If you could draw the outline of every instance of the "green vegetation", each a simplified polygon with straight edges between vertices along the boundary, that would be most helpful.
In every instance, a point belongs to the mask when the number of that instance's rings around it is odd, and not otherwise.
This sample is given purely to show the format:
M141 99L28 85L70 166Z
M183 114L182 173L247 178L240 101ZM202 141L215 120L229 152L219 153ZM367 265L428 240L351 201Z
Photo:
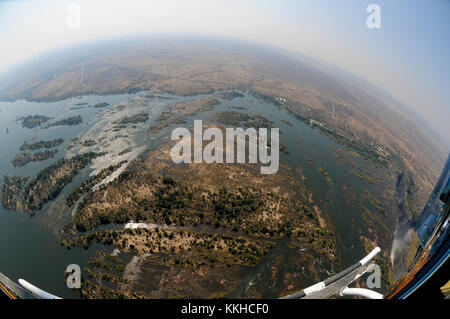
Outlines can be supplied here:
M378 254L373 260L375 264L379 266L380 268L381 274L381 278L386 284L388 286L392 283L391 276L393 275L390 270L389 263L382 255ZM364 247L367 254L371 252L374 248L372 244L368 243L364 243Z
M355 168L356 167L354 163L354 162L351 161L346 159L339 159L339 163L343 165L347 165L347 166Z
M83 120L81 116L74 116L72 117L71 117L57 121L49 125L48 127L63 126L71 126L78 125L83 123Z
M95 256L88 259L88 265L90 268L86 267L84 268L81 287L78 291L81 298L90 298L117 299L132 298L136 299L145 297L140 294L128 291L121 291L115 287L120 284L129 284L128 280L123 278L124 269L125 269L124 263L120 258L113 256L101 251L97 251Z
M329 172L325 169L327 168L320 167L319 166L318 171L323 174L326 179L328 183L332 183L332 180L328 173Z
M99 183L109 176L120 167L125 162L123 162L116 165L112 165L107 168L103 169L99 174L90 178L72 191L69 195L66 200L68 206L70 207L74 205L76 201L80 199L82 195L88 192L92 191L92 188Z
M134 124L143 123L147 121L149 117L148 111L143 113L140 113L129 117L125 117L113 123L123 125L131 124Z
M31 116L21 117L17 118L22 122L22 126L25 128L29 128L30 129L40 126L53 118L45 116L39 115L29 115Z
M375 181L369 176L358 171L359 170L353 169L355 170L351 170L350 173L352 175L371 184L375 184Z
M319 168L319 172L321 172L327 179L329 176L328 172L325 168L321 167Z
M83 168L87 166L93 159L104 154L92 153L93 152L75 156L70 159L60 159L50 166L38 173L36 177L30 179L26 179L21 177L9 177L5 176L5 182L2 187L1 196L3 206L8 209L13 210L21 210L33 214L41 209L45 204L58 196L65 186L71 182L73 177Z
M405 195L407 212L410 217L413 221L417 220L422 208L422 203L420 199L420 196L422 192L417 186L415 181L410 172L403 172L401 175L406 187L406 193Z
M388 287L391 283L390 274L390 269L388 261L383 257L381 255L377 255L373 260L378 266L380 266L381 273L381 277L385 282Z
M93 106L95 108L102 108L110 105L109 103L103 102L102 103L98 103Z
M3 179L4 183L1 190L1 200L4 207L13 210L21 210L21 207L19 198L22 191L29 179L28 177L10 177L5 175Z
M223 187L215 191L177 182L171 178L127 169L117 179L95 192L89 192L79 205L73 220L74 227L79 231L91 230L101 225L114 223L121 224L134 220L169 225L188 226L207 225L215 227L221 227L255 236L275 239L295 233L301 233L301 239L310 244L314 245L314 240L323 237L330 243L323 248L325 256L330 253L332 238L331 233L317 235L315 229L320 228L316 214L306 206L294 199L289 200L272 193L266 193L257 189L240 187L231 189ZM102 204L108 202L107 206Z
M97 254L98 257L93 257L88 260L88 264L93 267L105 270L115 270L121 272L123 272L124 268L124 266L121 260L121 259L116 256L112 256L104 252L99 251ZM97 258L100 257L102 258Z
M366 202L368 203L379 212L385 216L387 217L387 213L381 202L378 198L374 197L372 193L367 190L364 189L361 195L361 200Z
M201 112L205 112L214 109L215 106L220 104L219 100L209 97L204 98L200 98L176 103L169 106L169 111L163 111L155 120L158 124L149 128L149 131L158 131L172 124L185 124L187 116L192 116Z
M24 152L20 153L14 157L10 162L14 165L12 166L19 167L24 166L28 163L31 162L35 162L44 161L48 159L53 158L58 152L58 150L47 150L42 152L40 151L33 154L26 152Z
M223 112L218 112L212 115L212 119L216 121L227 125L231 125L235 127L252 128L258 129L261 128L270 128L274 127L273 122L262 116L258 115L251 116L247 113L235 111L221 111Z
M85 140L82 144L83 147L91 147L96 145L98 143L94 140L90 139L89 140Z
M56 147L64 143L64 139L60 138L60 139L45 141L42 140L34 143L29 143L25 141L20 148L21 151L32 150L39 150L43 148L47 148L48 149Z
M147 94L143 96L146 98L151 99L156 99L154 98L158 99L167 100L172 99L171 97L167 96L151 94Z
M236 264L248 266L252 266L273 247L273 243L269 241L251 239L240 236L233 236L215 233L205 233L189 230L165 230L157 228L153 229L147 229L128 229L119 231L109 230L77 236L67 240L63 240L63 244L69 247L88 247L94 243L101 243L105 245L113 245L123 251L136 255L140 255L148 253L157 254L179 255L190 252L190 258L198 259L204 259L213 263L217 262L231 265ZM101 267L106 270L112 270L109 264L104 264L96 263L95 267Z
M235 98L242 98L246 96L244 94L234 91L230 92L220 92L216 94L216 96L222 99L228 100L232 100Z

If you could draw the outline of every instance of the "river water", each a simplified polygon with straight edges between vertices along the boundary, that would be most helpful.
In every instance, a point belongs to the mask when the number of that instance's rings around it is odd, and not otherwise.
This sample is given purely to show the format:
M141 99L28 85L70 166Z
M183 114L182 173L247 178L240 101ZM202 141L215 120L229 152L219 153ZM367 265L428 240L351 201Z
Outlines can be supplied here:
M361 259L365 254L359 235L368 232L363 220L360 199L362 190L366 189L380 198L388 180L381 180L373 185L350 174L349 169L340 163L334 150L344 148L299 120L273 106L250 95L229 101L220 99L213 95L223 103L213 110L187 118L187 125L191 125L194 119L202 119L206 125L214 112L226 110L242 111L231 108L237 105L244 107L249 114L265 116L281 129L280 141L288 148L290 154L280 153L280 159L290 165L294 171L299 168L304 176L306 188L313 194L312 199L321 210L337 238L340 262L331 268L329 273L336 272L347 267ZM144 99L145 91L134 94L103 96L89 96L48 103L21 101L0 103L0 176L6 175L31 176L66 154L65 150L73 137L82 137L106 119L108 110L120 104L132 105L135 100L146 100L143 104L130 109L130 114L134 112L150 111L150 118L135 136L139 147L151 147L152 143L145 133L147 128L154 124L154 120L167 105L186 99L194 98L170 96L160 99ZM70 220L70 212L64 204L64 197L91 173L92 169L88 168L81 172L54 202L48 204L32 218L25 213L9 211L0 206L0 271L15 281L22 278L48 291L65 298L77 297L65 285L63 278L66 267L70 264L78 264L83 268L88 258L93 255L97 247L87 249L67 249L60 246L56 234L62 225ZM19 151L20 145L26 140L48 140L63 137L66 143L58 147L60 151L56 157L40 163L32 163L20 168L13 167L10 161ZM85 122L79 126L28 129L21 126L16 117L36 114L52 116L55 120L81 114ZM375 176L382 176L378 169L361 159L347 153L346 157ZM111 105L101 109L85 106L77 106L78 102L92 105L105 101ZM317 168L322 167L327 170L332 182L328 182ZM348 195L349 190L354 194L356 201L347 201L341 200ZM256 273L249 273L248 278L254 278L263 266L254 268ZM171 126L161 133L170 134Z

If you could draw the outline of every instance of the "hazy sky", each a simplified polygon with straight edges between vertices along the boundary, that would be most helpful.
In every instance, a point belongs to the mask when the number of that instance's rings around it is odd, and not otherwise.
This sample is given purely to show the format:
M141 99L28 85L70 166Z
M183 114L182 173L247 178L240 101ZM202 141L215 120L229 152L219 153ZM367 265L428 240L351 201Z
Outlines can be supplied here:
M355 0L197 0L139 0L88 0L70 1L62 0L0 1L0 73L36 55L63 46L139 33L180 32L225 36L255 41L290 49L339 66L374 83L402 101L427 121L435 126L441 135L450 143L450 36L450 0L379 0L375 1ZM369 29L366 24L368 4L377 3L381 10L381 29ZM81 10L81 28L68 28L67 21L69 16L68 7L75 3Z

